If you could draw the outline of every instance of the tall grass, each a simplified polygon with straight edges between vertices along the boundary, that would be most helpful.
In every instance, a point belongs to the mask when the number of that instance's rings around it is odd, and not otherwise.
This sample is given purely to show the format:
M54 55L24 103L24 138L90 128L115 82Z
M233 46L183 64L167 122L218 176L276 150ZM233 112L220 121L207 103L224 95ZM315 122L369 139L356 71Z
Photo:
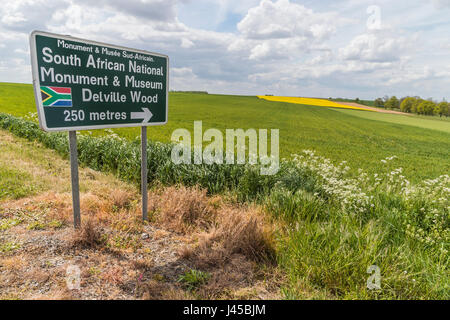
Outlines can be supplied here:
M149 141L148 151L149 183L156 181L168 184L198 185L212 193L232 192L241 201L255 201L263 205L275 220L282 222L283 227L277 235L277 255L279 263L288 273L290 282L283 290L287 298L308 297L303 295L305 286L339 298L448 299L450 290L449 264L450 226L450 177L446 175L413 184L402 175L402 168L396 167L396 156L379 160L379 173L369 174L360 169L354 171L345 162L335 165L329 160L318 156L313 151L306 151L290 160L282 160L278 174L271 176L260 176L258 166L228 165L174 165L171 160L171 144ZM97 170L112 172L125 180L137 183L140 178L140 146L138 140L129 141L113 133L104 137L79 136L78 150L80 163ZM67 133L45 133L33 122L0 113L0 127L9 130L18 136L38 141L67 157L68 151ZM381 270L381 290L368 290L366 286L367 268L376 264Z
M306 185L278 184L265 201L268 210L288 223L285 235L280 240L278 250L280 263L288 270L292 280L292 287L285 290L288 297L300 292L295 289L299 282L307 282L318 288L325 288L330 292L343 298L449 299L449 273L450 219L450 177L445 175L413 185L401 174L402 168L394 169L395 157L380 160L380 173L370 176L361 170L353 173L345 163L335 166L327 159L317 156L312 151L305 151L303 155L295 156L288 181L306 181L297 177L299 172L307 172L314 182ZM382 290L367 291L365 280L369 277L366 268L376 264L381 270Z

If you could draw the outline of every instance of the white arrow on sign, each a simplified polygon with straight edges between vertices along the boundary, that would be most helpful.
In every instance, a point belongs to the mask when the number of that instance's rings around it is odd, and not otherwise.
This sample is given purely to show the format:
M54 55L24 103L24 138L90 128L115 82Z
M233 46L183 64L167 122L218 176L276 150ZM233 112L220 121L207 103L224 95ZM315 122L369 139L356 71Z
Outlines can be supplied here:
M147 108L142 108L143 112L132 112L130 113L131 117L131 119L143 119L142 123L147 123L151 119L153 115L151 111Z

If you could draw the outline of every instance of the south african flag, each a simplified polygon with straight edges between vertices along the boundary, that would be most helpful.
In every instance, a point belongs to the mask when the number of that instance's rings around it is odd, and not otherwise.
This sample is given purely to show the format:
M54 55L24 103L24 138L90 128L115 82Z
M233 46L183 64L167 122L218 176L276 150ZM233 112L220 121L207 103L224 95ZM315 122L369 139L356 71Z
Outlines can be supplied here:
M72 101L71 88L64 87L60 87L40 86L43 106L66 107L72 107Z

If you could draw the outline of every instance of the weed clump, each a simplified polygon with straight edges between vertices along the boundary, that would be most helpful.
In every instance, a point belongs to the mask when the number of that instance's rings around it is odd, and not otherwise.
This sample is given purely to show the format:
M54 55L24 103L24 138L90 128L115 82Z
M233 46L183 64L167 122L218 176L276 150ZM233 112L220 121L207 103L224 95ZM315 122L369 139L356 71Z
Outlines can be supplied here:
M211 277L211 273L205 272L198 270L192 269L187 271L183 274L179 276L178 281L179 282L183 283L186 288L190 291L192 291L204 284L206 284Z
M229 208L223 208L218 215L215 225L201 235L198 245L192 248L186 249L180 254L185 258L193 262L196 266L205 268L210 267L221 267L233 260L236 255L240 255L251 261L258 262L270 262L274 260L275 254L272 238L273 232L264 222L261 213L253 209L248 209L247 211Z
M109 196L113 206L118 209L123 209L129 207L132 195L128 192L123 190L117 189L115 189Z
M183 186L177 187L168 187L159 195L154 194L149 197L156 214L155 220L168 229L175 232L186 233L196 228L205 229L209 227L212 223L216 214L216 209L209 201L205 190L202 190L197 187L187 188Z
M21 248L21 246L20 244L13 241L7 241L5 242L0 240L0 252L2 253L6 253L14 251Z
M89 248L97 247L103 243L103 241L101 229L97 222L91 218L83 222L80 228L74 231L72 238L72 244L74 247Z

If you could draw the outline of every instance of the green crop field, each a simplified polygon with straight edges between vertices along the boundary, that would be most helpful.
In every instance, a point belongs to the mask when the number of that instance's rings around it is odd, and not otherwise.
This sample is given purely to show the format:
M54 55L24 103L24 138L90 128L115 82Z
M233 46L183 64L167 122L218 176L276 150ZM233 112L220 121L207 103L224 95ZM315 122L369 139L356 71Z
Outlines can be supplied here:
M223 130L230 128L280 129L280 155L287 158L306 149L316 151L319 155L329 158L335 163L346 160L352 168L362 168L370 172L377 172L381 159L393 156L397 157L395 165L403 168L405 175L414 182L429 178L433 178L450 171L450 122L432 118L427 119L352 110L344 110L265 101L252 96L234 96L176 92L169 95L169 123L163 126L149 128L149 139L165 142L170 141L171 133L178 128L185 128L193 132L193 121L203 120L203 129L216 128ZM0 111L18 116L23 116L36 111L32 86L27 84L0 83ZM130 139L139 136L139 128L122 128L113 130L120 135ZM93 130L93 136L106 134L103 130Z
M395 125L403 125L440 131L450 133L450 118L446 117L439 117L421 116L413 114L403 115L395 114L391 114L372 112L368 112L356 110L344 109L333 109L335 110L347 114L365 119L373 120L391 123Z

